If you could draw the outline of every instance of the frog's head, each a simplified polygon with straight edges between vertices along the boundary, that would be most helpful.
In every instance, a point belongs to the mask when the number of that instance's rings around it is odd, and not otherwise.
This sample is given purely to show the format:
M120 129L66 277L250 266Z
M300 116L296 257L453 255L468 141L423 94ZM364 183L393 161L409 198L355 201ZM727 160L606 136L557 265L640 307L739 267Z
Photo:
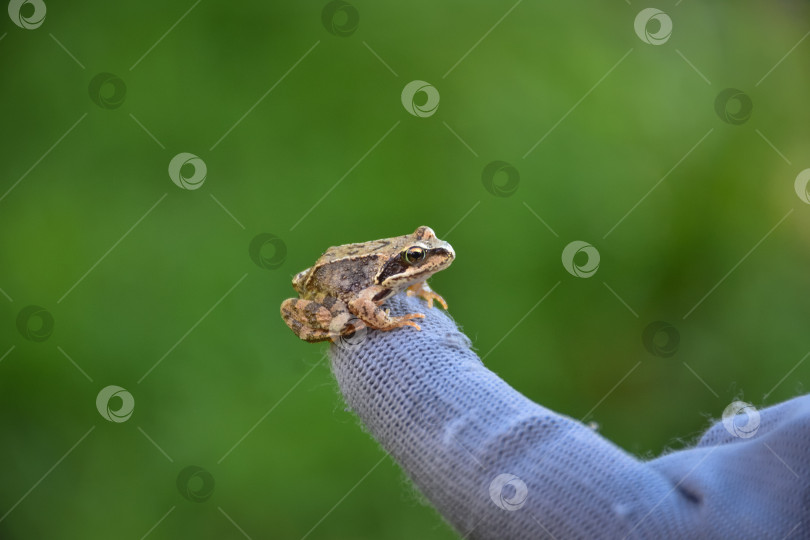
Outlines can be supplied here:
M423 281L432 275L448 267L455 258L455 252L450 244L437 238L433 230L425 226L420 226L413 234L403 236L398 238L396 244L397 249L393 250L390 257L382 267L375 279L375 283L389 289L403 290L409 286Z

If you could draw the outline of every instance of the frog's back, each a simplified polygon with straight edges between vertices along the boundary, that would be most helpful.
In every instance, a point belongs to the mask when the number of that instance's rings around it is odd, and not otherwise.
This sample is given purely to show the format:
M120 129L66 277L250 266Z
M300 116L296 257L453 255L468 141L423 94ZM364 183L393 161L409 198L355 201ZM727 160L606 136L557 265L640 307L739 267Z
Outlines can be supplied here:
M355 259L366 256L371 256L386 253L391 250L395 250L409 237L403 236L393 238L374 240L374 241L333 246L327 249L319 259L316 265L353 258Z
M299 294L301 298L314 300L317 295L318 290L326 285L324 279L329 278L329 272L323 269L326 266L346 257L359 254L361 243L357 243L330 247L318 258L313 266L299 272L293 277L292 283L293 287ZM309 278L314 274L313 279Z
M355 297L356 293L372 285L375 277L384 263L405 244L409 241L410 235L376 240L368 242L348 244L330 247L321 256L312 267L299 273L293 280L293 286L304 299L320 301L327 295L344 300L349 300Z
M316 264L311 268L305 278L302 294L304 299L321 300L328 295L343 300L349 300L355 297L358 292L372 285L378 264L376 257L361 256L357 257L348 257L331 261L325 264Z

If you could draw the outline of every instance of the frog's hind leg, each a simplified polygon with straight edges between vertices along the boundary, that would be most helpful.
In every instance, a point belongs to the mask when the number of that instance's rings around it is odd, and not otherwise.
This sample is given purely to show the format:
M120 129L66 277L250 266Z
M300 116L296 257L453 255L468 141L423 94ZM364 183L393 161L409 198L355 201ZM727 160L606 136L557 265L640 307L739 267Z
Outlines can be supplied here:
M303 340L312 343L330 340L332 336L330 332L326 330L309 327L296 320L291 320L289 321L285 321L298 337Z
M353 316L344 302L332 297L326 297L320 302L310 300L290 298L284 301L281 306L281 315L288 326L303 340L313 342L328 340L357 331L362 325L362 321Z
M282 305L282 317L285 317L285 312L308 325L314 328L323 329L328 329L333 316L333 314L327 306L316 301L292 298L285 301Z
M319 302L294 298L290 298L284 301L281 306L281 315L285 323L303 340L311 342L323 341L330 339L329 326L333 316L329 309Z
M373 301L373 297L379 292L373 288L369 288L354 299L349 302L349 310L353 313L371 328L386 331L405 326L410 326L420 330L422 329L418 324L410 319L426 317L421 313L412 313L397 317L390 316L387 311L379 306Z

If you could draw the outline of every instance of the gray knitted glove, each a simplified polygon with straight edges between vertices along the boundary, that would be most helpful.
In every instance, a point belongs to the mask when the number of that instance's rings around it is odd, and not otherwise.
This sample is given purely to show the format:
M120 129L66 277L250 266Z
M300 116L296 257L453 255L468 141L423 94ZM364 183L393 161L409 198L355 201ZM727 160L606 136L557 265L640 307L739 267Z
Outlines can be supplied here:
M620 449L588 427L530 401L489 370L470 349L470 341L441 309L428 309L424 301L400 295L387 302L394 316L416 311L426 313L421 332L408 327L388 332L370 331L331 347L332 368L347 404L445 518L465 537L481 539L553 538L558 540L578 538L810 538L808 479L810 475L810 399L805 396L762 411L759 429L753 438L734 437L721 423L709 430L699 445L645 463Z

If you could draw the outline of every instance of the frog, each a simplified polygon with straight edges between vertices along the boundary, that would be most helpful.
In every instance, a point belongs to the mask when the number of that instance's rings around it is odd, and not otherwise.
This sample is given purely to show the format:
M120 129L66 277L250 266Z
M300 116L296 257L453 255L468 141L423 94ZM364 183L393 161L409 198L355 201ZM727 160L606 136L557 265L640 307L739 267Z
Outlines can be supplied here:
M364 327L376 330L388 331L407 326L422 331L416 320L426 317L424 313L412 313L394 317L382 304L394 295L404 292L409 296L417 296L426 300L428 309L433 309L434 300L446 310L448 303L428 286L427 279L436 273L447 268L455 258L455 252L450 244L439 239L430 227L420 226L411 234L365 242L329 247L312 266L296 274L291 284L300 297L286 299L281 305L281 318L299 338L307 342L336 341L343 336L350 336Z

